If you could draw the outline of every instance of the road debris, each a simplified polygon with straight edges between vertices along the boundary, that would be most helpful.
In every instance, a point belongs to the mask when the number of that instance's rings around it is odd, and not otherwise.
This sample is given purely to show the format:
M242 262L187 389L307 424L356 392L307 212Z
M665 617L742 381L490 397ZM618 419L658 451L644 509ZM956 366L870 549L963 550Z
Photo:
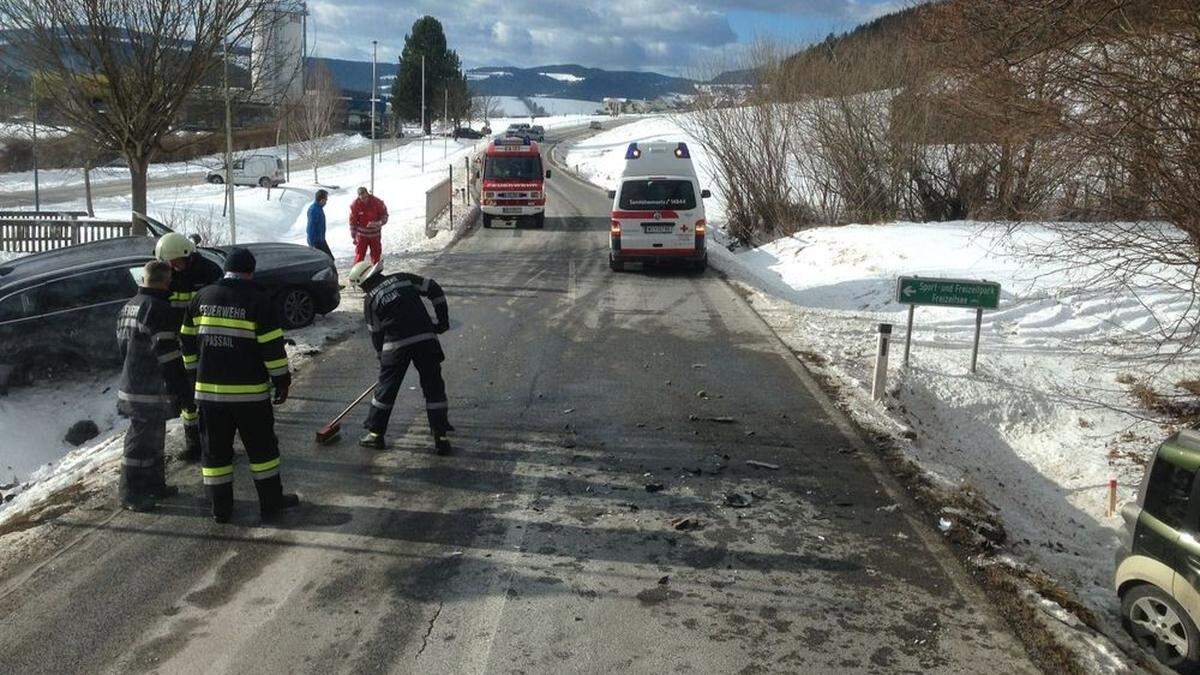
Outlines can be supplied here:
M781 465L755 460L747 460L745 463L749 466L757 468L772 470L779 470Z
M708 398L708 394L706 390L702 389L696 392L696 396L699 398L703 399L707 399Z
M673 529L680 531L698 530L702 528L701 522L696 518L688 516L671 518L668 522Z
M663 490L665 486L661 483L653 482L645 483L644 487L645 491L649 493L655 493Z
M730 492L725 494L724 498L725 504L735 508L744 508L750 506L753 500L752 494L748 493Z
M938 529L944 533L947 532L951 529L953 524L951 520L943 517L939 519L938 524Z
M658 584L661 585L666 585L669 583L670 579L669 575L664 575L658 580Z
M564 410L563 409L563 414L569 414L575 411L575 408L568 408Z
M689 421L700 421L717 423L722 424L733 424L737 423L737 419L727 416L720 416L716 417L708 416L699 416L695 414L689 414Z

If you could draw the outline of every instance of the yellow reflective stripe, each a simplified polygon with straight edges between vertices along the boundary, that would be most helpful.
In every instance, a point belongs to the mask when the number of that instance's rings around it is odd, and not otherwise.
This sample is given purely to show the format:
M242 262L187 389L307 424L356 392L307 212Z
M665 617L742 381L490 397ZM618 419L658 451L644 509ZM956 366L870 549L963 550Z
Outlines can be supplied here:
M198 293L194 292L177 292L170 293L169 300L191 300Z
M251 471L257 473L267 471L279 467L281 462L280 457L261 463L251 463L250 466Z
M257 326L255 322L251 321L219 317L203 316L198 316L195 320L196 326L209 326L255 330Z
M198 392L236 394L247 394L268 392L270 389L270 383L254 384L246 384L228 385L197 382L194 389Z
M233 464L219 467L202 467L202 477L218 477L232 474L234 470Z
M197 362L199 358L198 355L184 354L183 357L183 361L185 364L189 364Z
M284 334L282 329L276 329L274 330L257 336L257 341L260 343L266 343L276 339L282 338Z
M269 361L264 362L265 367L269 370L286 367L288 366L288 359L285 355L285 357L277 360Z
M189 325L185 323L179 331L181 335L198 335L198 329L193 325Z
M183 420L193 420L199 418L198 412L190 412L187 410L181 410L180 415Z

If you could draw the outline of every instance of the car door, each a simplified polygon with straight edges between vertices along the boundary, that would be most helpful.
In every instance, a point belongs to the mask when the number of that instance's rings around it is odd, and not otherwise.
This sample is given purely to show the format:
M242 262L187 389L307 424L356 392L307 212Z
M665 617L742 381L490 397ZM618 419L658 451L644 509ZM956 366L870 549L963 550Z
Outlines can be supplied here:
M234 184L247 185L249 180L251 185L254 182L250 180L247 174L246 165L247 163L245 159L238 159L233 162L231 174L232 174Z
M65 353L79 355L95 361L111 361L116 359L115 323L121 306L138 291L134 274L142 268L127 263L73 274L44 282L28 289L28 300L31 307L31 317L26 324L31 336L40 341L44 351L51 354Z
M1193 465L1188 468L1178 468L1183 475L1191 474L1191 486L1190 501L1187 516L1179 528L1180 534L1176 551L1176 564L1170 565L1175 571L1172 594L1184 607L1192 617L1200 617L1200 481L1195 480L1196 467Z

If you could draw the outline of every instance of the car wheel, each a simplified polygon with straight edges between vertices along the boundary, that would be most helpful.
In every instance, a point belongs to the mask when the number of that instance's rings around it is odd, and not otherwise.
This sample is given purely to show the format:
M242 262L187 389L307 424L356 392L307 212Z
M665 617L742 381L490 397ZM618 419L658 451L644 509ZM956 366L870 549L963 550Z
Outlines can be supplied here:
M218 185L223 184L224 180L222 176L214 174L208 177L207 182L211 184Z
M1126 629L1141 647L1152 654L1163 664L1173 669L1190 671L1200 665L1200 633L1183 608L1169 595L1157 587L1149 584L1142 584L1128 591L1121 599L1122 619Z
M314 298L308 290L298 287L293 287L284 291L279 298L279 310L280 318L284 328L292 329L304 327L312 323L316 314Z
M486 213L482 215L482 224L484 228L492 228L492 216Z
M610 269L615 272L620 272L624 271L625 267L624 262L616 260L615 258L610 255L609 262Z
M696 273L701 274L705 272L707 268L707 258L692 263L691 267L692 271Z
M265 188L269 188L273 185L269 177L261 177L258 182L258 186Z

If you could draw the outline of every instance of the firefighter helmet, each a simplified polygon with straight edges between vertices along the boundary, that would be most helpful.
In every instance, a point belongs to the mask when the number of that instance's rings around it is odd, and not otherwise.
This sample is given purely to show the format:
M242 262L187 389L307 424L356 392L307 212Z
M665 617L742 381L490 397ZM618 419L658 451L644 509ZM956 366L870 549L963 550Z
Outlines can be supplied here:
M187 237L182 234L174 232L169 232L158 240L155 249L155 257L160 261L165 262L188 257L196 251L196 244Z
M378 274L382 271L383 265L382 261L375 264L365 260L357 263L352 267L349 273L348 278L350 282L360 286L372 277Z

